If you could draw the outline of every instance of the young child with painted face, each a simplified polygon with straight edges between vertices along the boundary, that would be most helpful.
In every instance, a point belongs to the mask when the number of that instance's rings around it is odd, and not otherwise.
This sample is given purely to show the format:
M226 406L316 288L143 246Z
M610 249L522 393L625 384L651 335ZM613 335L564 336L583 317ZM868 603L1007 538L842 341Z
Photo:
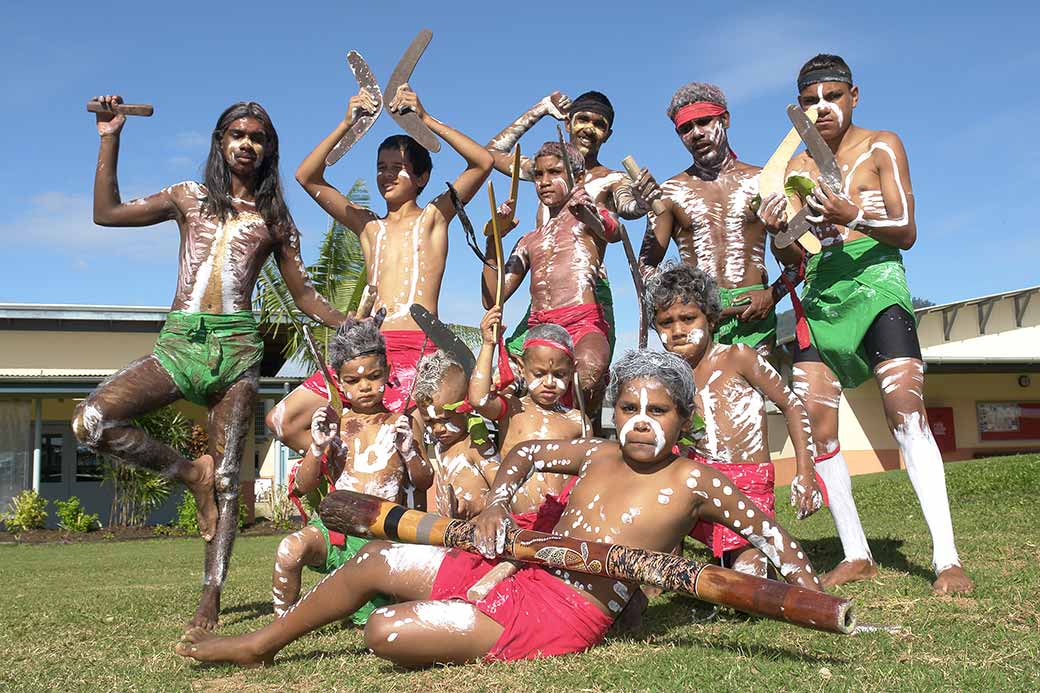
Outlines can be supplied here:
M466 401L467 383L462 366L444 351L421 358L417 368L413 396L417 404L416 414L419 422L434 441L434 478L433 489L438 514L448 517L469 519L484 509L489 485L498 469L500 458L482 420L474 422L471 408Z
M383 328L392 375L383 401L391 411L403 411L418 360L425 353L436 351L431 343L423 350L424 335L409 313L411 304L420 304L436 315L448 248L448 227L456 212L446 191L422 208L416 200L430 180L432 161L429 152L410 136L396 134L383 141L378 148L376 182L388 209L383 216L350 200L325 179L325 158L352 126L358 116L375 114L378 103L364 88L349 100L346 116L300 165L296 174L297 180L322 208L360 238L370 287L376 292L375 310L385 306L388 314ZM387 94L389 110L399 112L411 111L466 160L467 167L453 182L462 202L468 202L491 172L492 156L476 142L430 115L415 93L405 84L394 94ZM306 424L310 414L326 396L321 374L315 374L271 411L266 421L277 437L291 447L302 450L306 445Z
M766 430L763 426L765 397L773 401L784 414L795 451L797 470L791 485L791 501L800 520L817 511L824 502L813 471L813 446L806 409L758 351L744 344L723 345L715 342L712 335L722 312L715 282L703 271L681 263L667 263L647 280L645 300L650 317L666 349L682 357L692 367L697 389L697 408L704 420L704 430L694 434L694 446L687 454L722 473L768 517L774 517L774 467L770 459ZM746 573L766 577L766 557L740 535L723 525L699 522L691 535L709 546L724 565Z
M504 264L504 301L514 294L529 271L531 275L531 310L526 327L549 323L563 327L572 338L580 386L589 411L599 411L610 357L609 329L602 306L596 298L596 282L601 273L606 245L619 239L616 215L597 204L580 184L571 189L565 168L569 165L577 181L584 170L584 159L575 147L566 144L563 152L558 142L546 142L534 157L534 177L539 200L549 211L548 218L519 239ZM482 276L482 295L485 308L490 308L495 301L497 251L493 240L489 238ZM513 215L516 200L509 200L497 211L498 227L503 235L518 224Z
M962 567L955 544L942 457L929 427L923 394L924 366L901 251L909 250L916 241L915 203L906 151L897 133L862 128L851 122L860 95L848 65L840 56L820 54L807 61L797 76L798 102L803 109L818 109L817 130L834 154L843 178L840 190L832 190L819 176L819 166L805 151L791 159L786 174L806 177L816 185L805 202L824 251L806 258L796 243L785 250L784 261L806 284L795 312L802 311L794 356L794 388L808 410L818 448L817 470L828 486L830 507L846 557L823 578L829 586L872 578L878 574L852 495L850 474L837 438L842 389L857 387L873 377L879 388L887 424L899 448L932 538L935 593L970 592L975 586ZM774 195L764 199L759 213L770 228L786 229L786 196Z
M694 406L695 387L689 366L676 356L665 352L629 352L613 367L612 393L620 442L596 439L537 441L517 445L502 462L492 488L493 503L473 521L478 525L476 541L488 558L452 549L372 541L353 560L318 585L290 612L255 633L224 639L202 630L189 631L177 646L176 653L202 661L225 661L248 667L270 662L284 646L308 632L343 617L377 593L392 593L402 602L376 611L365 627L365 643L377 655L402 666L528 659L580 652L598 644L637 586L627 582L528 565L498 584L482 599L469 599L469 587L499 564L491 558L502 551L512 497L537 470L574 475L578 480L555 531L566 536L667 552L677 545L699 519L720 522L749 539L767 555L788 582L813 590L821 590L816 576L799 543L755 507L726 477L707 465L674 454L673 447L688 430Z
M567 440L581 437L588 426L581 412L562 404L561 400L572 388L575 365L573 343L565 328L552 324L536 325L528 330L521 359L526 390L521 396L511 389L492 393L492 361L495 350L494 331L496 324L502 331L500 307L492 307L480 323L483 340L476 367L469 384L468 398L478 413L498 423L500 448L503 456L519 443L530 440ZM515 522L522 528L549 531L553 525L551 508L561 508L566 502L566 477L556 474L537 472L514 496L511 507ZM538 524L540 518L551 523L547 528ZM545 510L538 512L547 503Z
M338 421L331 407L319 407L312 414L310 447L291 477L291 494L304 495L317 489L323 475L332 487L370 494L398 503L409 500L406 496L425 492L432 482L432 469L417 453L408 417L386 410L383 400L388 374L385 342L379 331L380 314L376 319L357 321L349 318L339 329L329 345L329 360L344 396L346 407ZM278 547L273 577L273 600L276 614L281 615L295 603L300 591L302 568L307 566L320 573L331 573L355 555L368 540L330 532L316 513L306 527L283 540ZM360 607L351 617L355 624L363 625L376 605L377 600Z

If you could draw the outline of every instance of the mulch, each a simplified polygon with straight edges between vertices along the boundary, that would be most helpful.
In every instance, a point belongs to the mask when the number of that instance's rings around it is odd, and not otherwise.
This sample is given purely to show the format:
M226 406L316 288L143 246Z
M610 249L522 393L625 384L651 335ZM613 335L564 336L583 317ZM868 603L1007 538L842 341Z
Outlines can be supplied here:
M191 535L167 526L143 526L141 527L107 527L84 533L75 533L60 529L46 529L15 533L0 530L0 544L58 544L129 541L146 539L183 538ZM288 529L275 527L270 521L262 520L241 530L239 537L283 535L295 531L298 527Z

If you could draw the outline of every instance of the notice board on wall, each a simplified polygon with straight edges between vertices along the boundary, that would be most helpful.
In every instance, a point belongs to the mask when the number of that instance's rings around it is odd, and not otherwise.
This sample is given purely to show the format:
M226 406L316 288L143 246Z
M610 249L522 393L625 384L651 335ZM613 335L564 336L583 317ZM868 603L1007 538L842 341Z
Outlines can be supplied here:
M976 402L980 441L1027 440L1040 440L1040 402Z

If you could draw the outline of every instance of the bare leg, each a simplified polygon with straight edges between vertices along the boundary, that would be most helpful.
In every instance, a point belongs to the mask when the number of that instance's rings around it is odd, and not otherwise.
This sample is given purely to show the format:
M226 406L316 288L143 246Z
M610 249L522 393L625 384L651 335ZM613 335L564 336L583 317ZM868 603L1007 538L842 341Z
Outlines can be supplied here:
M730 552L725 561L730 564L733 570L758 577L764 578L768 578L768 561L764 555L756 549L750 547L743 549L737 549Z
M365 628L365 644L378 656L405 667L412 667L477 661L485 656L501 635L504 628L470 604L462 601L413 601L382 608L373 613Z
M575 346L575 355L579 382L586 407L586 413L590 419L594 433L598 435L602 435L601 412L606 382L606 375L609 364L609 343L605 335L597 333L589 333L581 338Z
M846 461L839 450L838 435L838 413L842 388L833 373L825 364L818 362L795 363L793 391L802 401L809 416L818 455L830 458L817 462L816 470L826 485L831 513L835 523L845 556L838 566L821 578L822 585L829 587L876 576L877 572L856 508L851 488L851 480Z
M922 361L912 358L895 358L880 363L875 370L875 377L880 387L887 421L902 453L912 485L918 497L933 543L933 568L938 576L932 589L938 593L971 592L975 585L963 571L955 546L942 458L928 424L923 398L924 366Z
M309 429L311 418L315 410L327 404L326 399L300 385L280 401L267 415L265 419L267 427L279 441L301 454L307 449L311 442Z
M373 541L364 546L355 557L326 577L283 616L257 631L239 637L221 638L200 628L188 631L174 650L179 654L202 661L232 662L241 666L258 666L271 663L274 657L284 646L305 634L322 626L342 619L354 612L378 593L392 594L406 601L428 599L435 578L446 553L445 549L425 546L393 544L381 541ZM395 606L376 610L369 622L396 617ZM388 633L383 639L390 642Z
M325 565L327 554L324 537L320 529L311 525L286 537L280 544L277 552L272 579L272 592L274 611L277 616L283 616L290 606L296 603L300 593L302 572L305 565L320 567Z
M254 367L228 388L216 403L211 406L207 426L209 438L209 453L216 463L216 478L215 485L218 515L214 539L206 547L203 590L199 606L189 625L211 629L216 627L219 613L220 593L226 577L238 524L239 482L245 438L249 430L258 384L258 367Z
M137 360L105 380L82 402L76 407L72 425L78 440L93 450L120 458L124 462L167 474L184 482L195 497L199 511L200 532L207 541L212 538L216 517L216 506L213 499L214 465L211 457L203 456L193 463L171 447L152 438L145 431L129 423L132 419L165 406L182 398L182 393L153 354Z

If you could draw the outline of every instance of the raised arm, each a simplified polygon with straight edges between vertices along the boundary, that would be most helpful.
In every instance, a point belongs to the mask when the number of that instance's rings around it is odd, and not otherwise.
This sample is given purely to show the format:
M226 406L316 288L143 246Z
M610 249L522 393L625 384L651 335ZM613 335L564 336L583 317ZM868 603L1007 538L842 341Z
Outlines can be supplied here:
M767 516L733 484L732 480L706 465L694 464L686 483L695 497L694 517L726 526L742 536L765 555L787 582L815 591L823 591L818 578L800 544L780 526Z
M566 120L566 115L571 103L569 98L557 91L542 99L522 114L489 142L486 149L494 156L494 168L507 175L511 175L512 165L512 152L518 140L546 114L560 121ZM520 177L524 180L533 180L533 160L529 157L521 157Z
M464 205L469 202L480 188L491 172L493 161L489 152L472 139L430 115L414 92L406 83L398 88L397 93L386 107L393 112L403 112L414 111L426 126L443 140L465 159L467 167L455 180L453 186ZM455 216L454 207L446 191L434 199L432 205L447 223Z
M503 304L519 287L527 273L530 265L529 254L527 244L530 234L526 234L518 240L511 253L507 258L504 266L503 295ZM486 263L482 266L481 285L482 300L485 308L489 308L495 304L495 289L497 281L497 264L499 260L493 239L489 238L486 244L485 255L491 266Z
M302 496L316 489L321 479L321 463L323 456L337 454L342 455L346 453L346 446L332 444L338 440L339 426L334 413L329 407L321 407L313 412L310 429L312 441L304 457L299 464L295 475L293 491Z
M469 382L467 400L480 415L493 421L499 421L506 412L506 405L500 397L492 397L492 368L494 355L497 345L494 338L494 329L497 324L501 335L503 326L501 324L502 309L496 306L489 309L481 322L482 345L476 361L476 365Z
M301 163L296 172L296 179L312 198L330 215L359 236L367 223L377 217L373 212L352 202L337 189L326 181L324 177L326 157L351 127L356 117L363 114L374 114L378 107L374 97L366 90L362 89L356 95L352 96L348 103L346 116L336 127Z
M407 470L409 478L417 491L424 492L432 486L433 480L433 467L424 457L419 454L415 441L411 418L402 414L395 423L395 447Z
M813 460L815 454L809 418L803 404L786 385L780 375L758 351L749 347L743 347L738 350L741 373L747 382L775 404L783 414L796 456L796 475L791 485L791 503L796 509L796 516L800 519L810 516L822 507L822 494L815 481L815 472Z
M344 320L346 316L331 305L317 291L311 283L303 264L300 249L300 235L294 224L290 223L281 235L276 251L276 258L280 272L297 307L311 318L333 328L337 328Z
M117 177L118 156L121 132L126 120L126 115L109 110L96 113L97 130L100 137L100 145L95 175L94 190L93 223L103 226L135 227L151 225L176 218L179 212L170 188L149 196L123 204L121 200ZM95 97L91 100L111 108L123 102L122 96L113 95Z

